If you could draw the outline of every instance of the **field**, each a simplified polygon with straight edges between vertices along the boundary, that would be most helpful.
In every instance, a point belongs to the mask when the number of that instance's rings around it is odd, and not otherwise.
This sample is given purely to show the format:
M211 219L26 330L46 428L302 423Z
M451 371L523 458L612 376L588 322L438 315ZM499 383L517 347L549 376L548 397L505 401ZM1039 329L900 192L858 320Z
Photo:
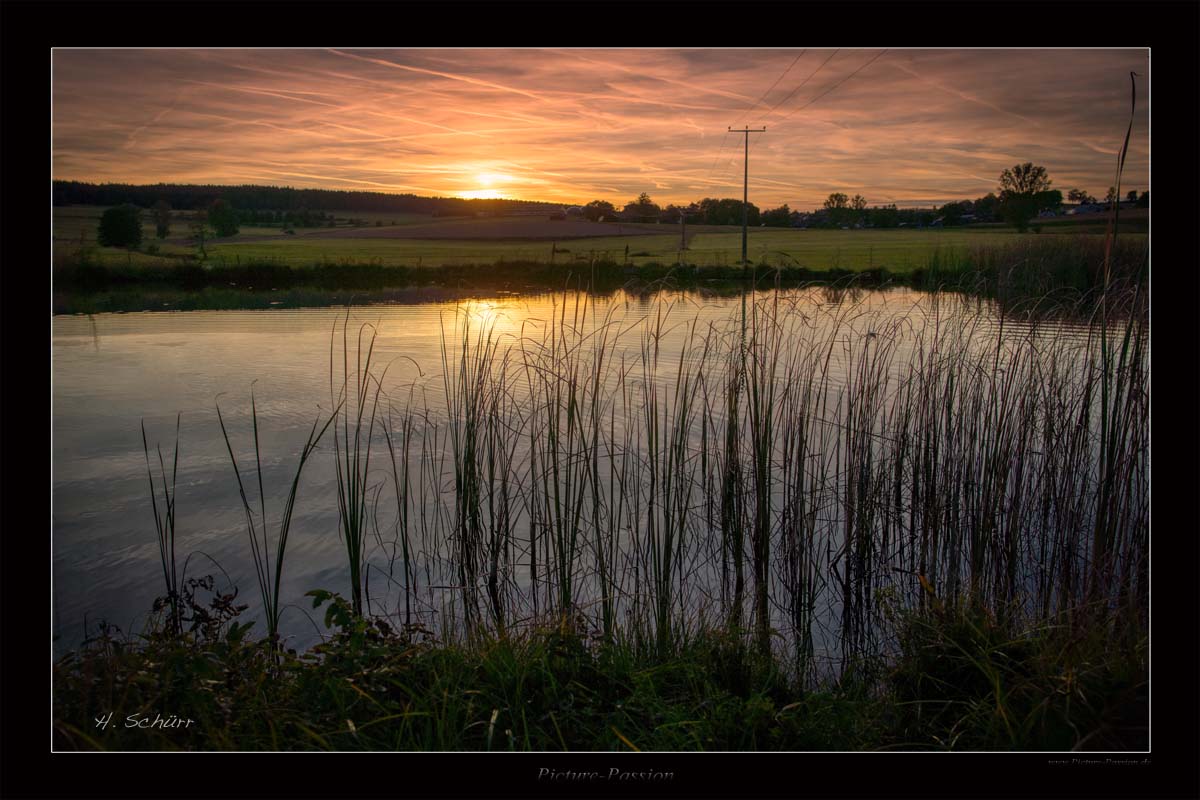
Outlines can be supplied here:
M298 228L288 235L282 227L244 226L236 236L211 240L206 249L210 263L271 260L295 266L333 262L370 262L388 265L431 266L525 260L560 263L597 258L635 265L684 262L704 266L736 265L741 257L741 230L733 226L687 226L688 249L681 253L678 227L670 225L595 223L579 220L552 221L538 217L468 218L433 218L421 215L373 215L354 212L334 212L339 224L334 228ZM1103 236L1097 220L1046 222L1041 233L1020 234L1013 228L993 225L945 229L848 230L756 228L749 231L748 256L756 263L824 269L867 269L879 266L900 273L927 265L932 255L1062 235ZM176 212L170 238L155 240L152 222L145 222L142 251L131 253L119 248L96 248L96 254L103 263L151 264L198 253L194 244L187 239L185 212ZM54 209L54 245L62 252L95 244L96 227L103 209L96 207L71 207ZM1133 227L1122 235L1144 241L1145 215L1128 220ZM348 226L347 219L366 221L366 225ZM157 246L158 255L146 251Z

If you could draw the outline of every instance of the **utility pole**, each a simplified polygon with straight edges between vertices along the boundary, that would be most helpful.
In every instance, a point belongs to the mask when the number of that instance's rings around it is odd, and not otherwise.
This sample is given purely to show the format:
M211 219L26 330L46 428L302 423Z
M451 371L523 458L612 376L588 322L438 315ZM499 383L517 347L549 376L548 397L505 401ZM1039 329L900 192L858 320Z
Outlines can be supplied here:
M736 129L728 128L729 132L742 132L745 136L744 161L743 211L742 254L742 265L748 264L747 253L748 205L748 137L750 132L765 132L765 127L758 129Z

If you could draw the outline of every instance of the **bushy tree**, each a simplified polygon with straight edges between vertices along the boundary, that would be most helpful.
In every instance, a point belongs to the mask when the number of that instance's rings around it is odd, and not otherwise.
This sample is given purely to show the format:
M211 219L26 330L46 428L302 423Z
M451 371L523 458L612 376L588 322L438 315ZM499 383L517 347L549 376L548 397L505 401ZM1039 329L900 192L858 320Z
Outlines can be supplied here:
M136 248L142 242L141 209L131 204L125 204L105 210L99 224L97 239L102 246Z
M1095 198L1084 190L1077 188L1073 188L1067 193L1067 198L1070 202L1082 204L1088 204L1095 203Z
M953 226L962 224L962 218L968 211L971 207L970 201L958 201L948 203L939 208L937 213L942 217L944 226Z
M1127 193L1126 197L1127 201L1132 202L1136 202L1138 198L1138 194L1136 190L1131 189Z
M978 221L987 222L994 220L999 210L999 198L993 193L990 192L983 197L977 199L974 203L975 214Z
M1005 221L1023 231L1027 230L1029 221L1041 211L1055 207L1063 202L1061 191L1051 190L1051 182L1044 167L1027 162L1002 171L1000 178L1000 210Z
M222 199L217 199L210 206L208 212L208 222L217 236L222 237L232 236L238 233L239 227L237 215L232 206Z
M741 225L743 221L743 203L741 199L729 198L720 199L712 198L704 198L699 205L704 224L715 225ZM744 208L748 226L759 226L761 222L761 213L757 206L748 202Z
M648 194L643 191L636 200L626 205L624 209L625 214L637 221L648 222L657 221L661 214L661 208L653 202Z
M867 217L866 213L867 203L866 199L860 194L855 194L850 201L850 205L853 210L852 218L855 224L862 224L867 221Z
M838 192L839 193L831 193L823 204L824 208L831 211L848 208L849 206L849 198L846 194Z
M791 224L791 211L786 203L779 208L766 210L761 213L761 223L769 227L789 227Z
M597 221L607 218L612 218L616 213L616 209L611 202L600 200L593 200L583 207L583 213L586 218L592 221Z
M827 211L830 221L835 225L840 226L848 224L851 220L851 211L850 198L844 193L837 192L829 195L823 205Z
M1139 197L1137 203L1137 208L1149 208L1149 192L1145 190Z

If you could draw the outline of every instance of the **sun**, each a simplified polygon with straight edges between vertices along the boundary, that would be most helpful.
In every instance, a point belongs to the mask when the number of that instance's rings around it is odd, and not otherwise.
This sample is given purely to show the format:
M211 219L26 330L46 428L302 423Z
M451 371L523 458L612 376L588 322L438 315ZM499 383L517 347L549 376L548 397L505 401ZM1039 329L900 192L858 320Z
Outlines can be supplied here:
M495 172L479 172L474 175L474 181L480 188L461 192L460 196L469 199L500 199L507 194L511 194L511 190L504 188L505 184L510 184L513 180L512 176Z
M491 187L498 183L503 183L511 180L511 176L497 173L485 172L476 175L476 180L482 187Z

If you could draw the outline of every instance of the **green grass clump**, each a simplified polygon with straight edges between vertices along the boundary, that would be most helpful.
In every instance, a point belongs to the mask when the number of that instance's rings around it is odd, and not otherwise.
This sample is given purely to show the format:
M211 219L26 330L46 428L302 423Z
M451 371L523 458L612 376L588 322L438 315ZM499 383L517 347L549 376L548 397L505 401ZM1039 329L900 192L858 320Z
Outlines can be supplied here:
M899 634L901 655L888 681L896 710L898 739L911 747L964 750L1127 750L1148 748L1148 640L1143 630L1067 614L1058 623L1024 626L1002 620L975 604L904 615Z
M54 665L55 746L62 749L413 750L735 750L862 749L883 741L878 703L835 693L806 694L789 683L779 666L720 634L706 634L683 642L669 655L620 643L605 645L569 624L538 627L521 634L483 637L470 644L440 644L418 627L398 630L380 619L355 616L349 602L327 591L311 592L316 605L326 604L331 637L305 654L286 651L277 662L268 644L244 638L245 628L229 627L174 636L150 634L132 639L107 630ZM126 727L126 717L166 708L179 720L194 719L187 727ZM93 720L110 712L114 723L99 731Z
M1093 626L1044 627L1022 632L970 607L904 615L898 629L899 655L889 667L814 693L796 686L778 661L760 656L744 642L713 630L679 641L669 654L625 640L604 645L597 634L568 623L536 627L519 634L482 636L469 643L441 643L418 625L396 628L382 619L356 616L347 600L327 591L313 591L314 606L325 605L329 637L306 654L275 654L267 642L248 639L232 617L178 636L155 632L131 639L106 630L54 665L55 740L58 749L625 751L950 749L997 750L1143 749L1148 745L1146 638L1128 630L1130 647L1118 649ZM187 727L127 727L128 716L145 714L147 709L167 709ZM92 721L110 712L114 723L99 731Z

